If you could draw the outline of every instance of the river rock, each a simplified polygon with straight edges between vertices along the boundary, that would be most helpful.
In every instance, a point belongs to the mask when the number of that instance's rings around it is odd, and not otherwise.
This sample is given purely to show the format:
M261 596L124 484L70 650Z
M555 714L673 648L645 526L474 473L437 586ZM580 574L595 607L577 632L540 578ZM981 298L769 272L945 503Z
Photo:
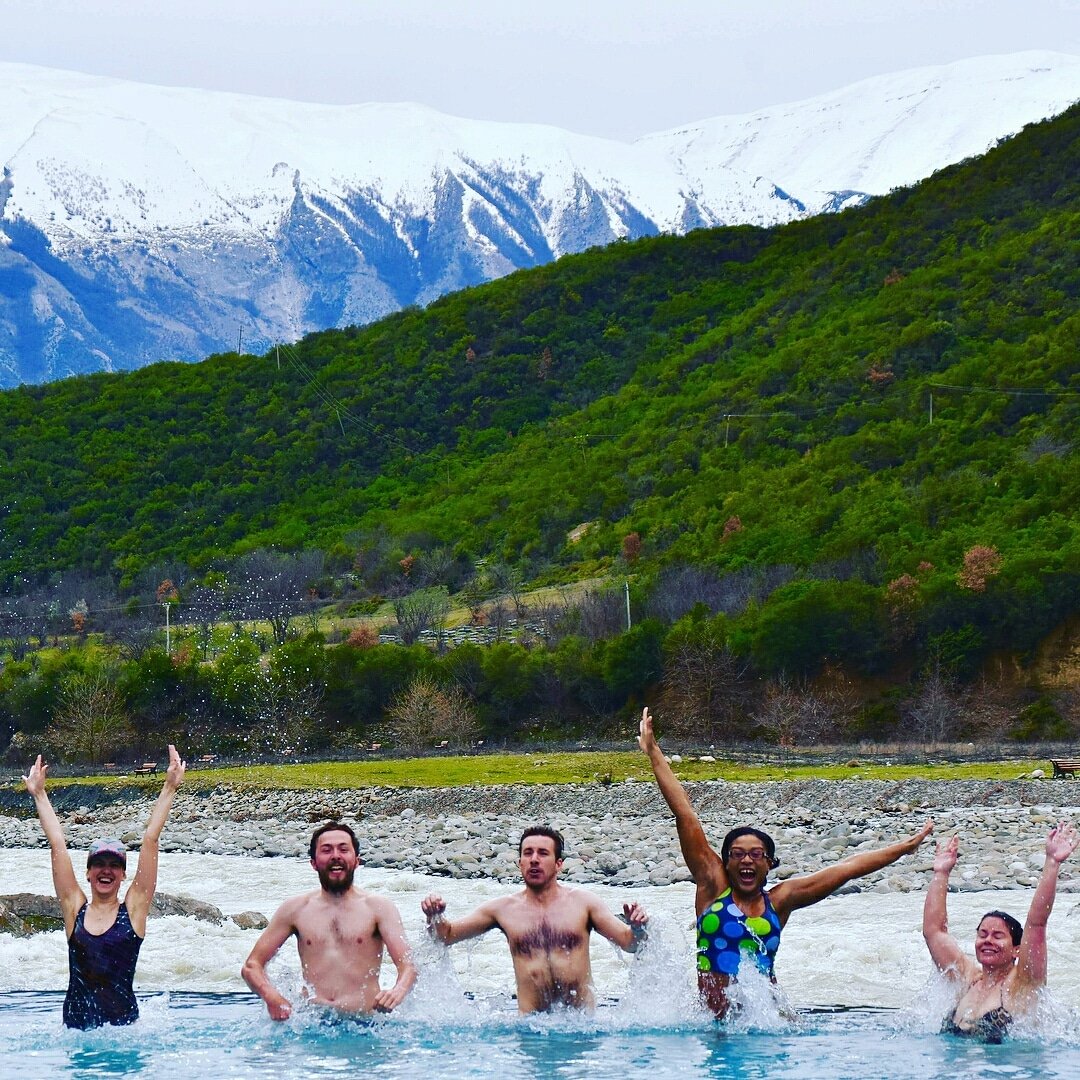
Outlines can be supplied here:
M6 933L18 937L29 937L33 932L32 928L23 920L8 908L4 903L0 901L0 933Z
M240 928L246 930L254 929L259 930L263 929L268 925L268 921L266 917L260 913L255 911L244 911L230 916L231 921Z
M223 912L214 905L183 895L173 895L158 892L154 895L149 915L159 917L169 915L191 916L199 920L220 925L224 920Z

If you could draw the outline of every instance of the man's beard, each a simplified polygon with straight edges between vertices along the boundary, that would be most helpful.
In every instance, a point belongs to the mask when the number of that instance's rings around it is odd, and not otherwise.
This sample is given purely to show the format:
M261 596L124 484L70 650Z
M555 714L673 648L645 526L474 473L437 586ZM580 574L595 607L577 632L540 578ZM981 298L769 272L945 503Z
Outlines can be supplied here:
M332 868L328 866L317 871L322 889L332 894L340 894L346 892L352 887L355 869L346 869L344 878L337 879L331 879ZM332 869L340 869L336 867Z

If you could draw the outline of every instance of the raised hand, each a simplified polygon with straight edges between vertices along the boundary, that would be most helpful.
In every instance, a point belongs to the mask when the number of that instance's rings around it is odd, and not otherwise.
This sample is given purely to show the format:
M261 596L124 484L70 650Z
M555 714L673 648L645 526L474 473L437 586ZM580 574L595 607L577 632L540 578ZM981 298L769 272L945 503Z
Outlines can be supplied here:
M42 755L38 754L35 762L30 768L28 774L22 777L28 792L35 797L44 792L48 766L43 763Z
M174 745L169 743L168 747L169 759L169 763L167 771L166 780L174 789L178 788L186 772L186 762L181 759Z
M639 729L639 733L638 740L639 746L647 755L657 745L653 730L653 722L647 706L643 709Z
M926 838L932 833L934 827L934 823L932 819L928 819L921 829L906 840L903 844L906 853L910 854L918 849Z
M1050 830L1046 843L1046 857L1060 864L1075 852L1080 843L1080 832L1068 822L1061 822Z
M949 874L956 865L958 858L959 838L954 835L946 841L938 842L933 867L934 872L942 872Z

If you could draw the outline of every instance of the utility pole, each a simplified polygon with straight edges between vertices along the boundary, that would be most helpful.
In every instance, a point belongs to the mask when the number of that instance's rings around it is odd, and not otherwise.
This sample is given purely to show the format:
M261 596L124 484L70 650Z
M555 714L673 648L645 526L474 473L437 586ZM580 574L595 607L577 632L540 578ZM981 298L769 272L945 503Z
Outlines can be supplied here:
M166 647L166 654L171 656L170 627L170 604L167 602L162 604L165 610Z
M238 340L237 353L239 356L242 352L242 347L243 329L241 324L238 329Z
M275 345L275 349L277 365L277 370L280 371L280 344Z
M631 619L630 598L629 583L627 578L624 582L625 590L626 620L627 626L627 630L631 629Z

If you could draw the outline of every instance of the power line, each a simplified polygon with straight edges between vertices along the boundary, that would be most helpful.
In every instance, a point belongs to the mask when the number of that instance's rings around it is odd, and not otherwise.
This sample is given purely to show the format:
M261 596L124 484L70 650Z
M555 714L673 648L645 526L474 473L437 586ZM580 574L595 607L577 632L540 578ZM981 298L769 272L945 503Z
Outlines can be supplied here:
M1051 388L1041 389L1006 387L988 387L952 384L929 383L931 390L937 389L966 392L975 392L1021 396L1080 397L1080 391L1062 388L1058 389Z
M306 384L327 407L336 415L344 437L345 432L344 425L345 419L351 424L366 431L372 436L411 454L419 454L418 450L395 436L383 431L377 426L363 418L354 414L347 406L319 381L317 374L302 358L296 349L288 345L281 347L288 361L304 380Z

